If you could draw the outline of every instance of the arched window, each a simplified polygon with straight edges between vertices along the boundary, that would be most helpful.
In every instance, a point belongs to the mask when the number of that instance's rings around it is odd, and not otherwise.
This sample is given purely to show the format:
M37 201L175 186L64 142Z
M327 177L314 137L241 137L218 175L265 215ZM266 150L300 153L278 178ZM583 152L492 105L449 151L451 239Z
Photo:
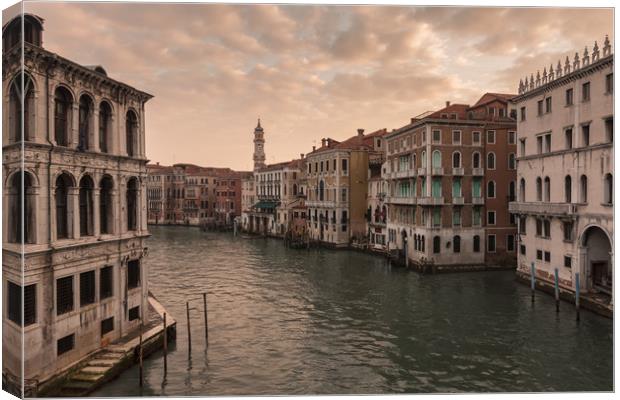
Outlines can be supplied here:
M69 207L69 190L73 185L73 180L68 175L63 173L57 178L55 192L56 214L56 233L57 239L62 239L69 238L70 232L72 228L71 223L69 220L69 215L68 211Z
M412 156L412 160L411 169L416 169L417 167L416 160L417 162L416 157L416 153L413 153Z
M324 181L321 180L319 183L319 201L324 201L324 194L325 192Z
M137 229L137 217L138 193L139 187L137 178L133 177L128 180L126 193L127 211L127 230L132 231Z
M495 182L493 181L489 181L487 185L487 198L495 198L496 192Z
M509 201L515 201L516 197L516 186L514 181L511 181L509 184Z
M542 201L542 179L539 177L537 177L536 182L536 198L538 202Z
M487 155L487 168L490 169L495 169L495 155L493 152L489 152Z
M604 202L607 204L613 204L613 178L611 174L607 173L604 178Z
M100 234L108 234L113 233L113 225L114 221L113 216L113 200L112 196L113 184L113 179L109 176L105 176L101 179L100 186L100 205L99 209L100 217Z
M570 175L566 175L564 184L565 196L565 202L567 203L571 203L572 201L572 179Z
M71 130L71 119L72 99L71 95L67 89L63 87L58 87L55 92L54 118L55 120L55 140L57 145L62 146L68 146L69 142L69 137Z
M453 151L452 160L453 168L460 168L461 166L461 153L457 151L455 151L454 153Z
M424 252L425 252L425 235L422 235L421 242L421 251Z
M111 117L112 119L112 111L110 105L106 102L101 102L99 110L99 148L101 152L107 153L111 146L109 145L110 131L112 124Z
M432 168L441 168L441 153L439 150L435 150L432 154Z
M588 197L587 199L588 184L586 175L582 175L580 179L580 202L583 203L587 203Z
M90 142L92 106L92 101L88 95L81 95L79 102L79 133L78 150L88 150L90 147Z
M426 168L427 166L426 153L427 152L423 150L421 154L421 168Z
M287 194L287 186L285 183L284 188L284 190L283 193L285 197Z
M475 168L481 168L480 155L480 153L478 152L474 152L472 156L472 167Z
M126 115L126 145L127 155L131 157L139 155L137 153L137 116L133 111L129 110Z
M441 240L439 236L434 236L433 239L433 253L437 254L440 253L441 249Z
M9 137L11 142L22 141L22 125L23 127L23 140L26 141L33 139L32 125L34 121L34 91L32 79L26 74L19 73L11 83L10 88L9 111ZM25 77L22 87L22 77ZM22 110L23 112L23 126L22 123ZM21 93L25 93L24 97Z
M297 185L295 184L293 184L293 195L296 196L297 194Z
M525 202L525 187L526 187L524 178L521 178L520 182L519 195L519 201L524 202Z
M515 168L516 170L516 160L514 152L509 154L508 163L508 169L514 170Z
M94 185L91 177L87 175L80 180L79 187L79 206L80 228L80 236L89 236L93 235L94 216L93 209L93 189Z
M453 237L453 252L456 253L460 253L461 241L461 240L460 236L457 235Z
M11 180L9 190L9 216L8 227L9 225L8 240L11 243L22 243L22 233L24 243L35 243L35 231L36 227L35 222L34 195L33 190L34 180L30 174L26 172L21 171L14 174Z
M381 219L382 223L386 223L387 217L387 207L384 205L382 208Z
M473 238L473 252L480 252L480 236L476 235Z
M545 177L544 180L544 201L546 202L550 202L550 179L549 177Z

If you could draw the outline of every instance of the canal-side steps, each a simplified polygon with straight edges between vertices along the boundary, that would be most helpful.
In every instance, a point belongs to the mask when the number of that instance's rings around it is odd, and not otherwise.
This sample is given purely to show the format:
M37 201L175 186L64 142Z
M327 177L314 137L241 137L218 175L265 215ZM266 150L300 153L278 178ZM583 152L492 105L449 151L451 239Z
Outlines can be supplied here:
M60 384L48 391L44 396L61 397L82 397L87 395L116 377L123 371L136 362L140 339L139 332L134 332L109 345L81 362L67 374ZM163 344L163 314L166 313L168 336L168 340L174 339L176 334L176 322L150 292L148 298L149 305L148 318L144 325L142 341L144 358L161 348Z

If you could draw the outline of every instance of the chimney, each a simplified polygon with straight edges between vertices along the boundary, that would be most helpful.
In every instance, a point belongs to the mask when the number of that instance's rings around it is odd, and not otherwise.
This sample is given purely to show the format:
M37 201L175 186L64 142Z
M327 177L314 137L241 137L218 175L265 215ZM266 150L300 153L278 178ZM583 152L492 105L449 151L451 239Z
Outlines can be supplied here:
M364 130L365 129L360 129L362 128L358 129L357 128L358 135L359 137L363 136Z
M316 150L316 146L312 146L312 151L314 152Z
M450 101L446 101L446 108L450 106Z
M304 159L304 153L300 153L300 158L303 159Z
M158 166L161 164L158 162L155 164Z
M321 139L322 143L322 147L325 147L326 141L326 139L324 138Z
M326 140L328 148L329 146L330 148L332 140L331 138L327 138Z
M411 117L411 123L413 124L415 120L415 118L413 117Z

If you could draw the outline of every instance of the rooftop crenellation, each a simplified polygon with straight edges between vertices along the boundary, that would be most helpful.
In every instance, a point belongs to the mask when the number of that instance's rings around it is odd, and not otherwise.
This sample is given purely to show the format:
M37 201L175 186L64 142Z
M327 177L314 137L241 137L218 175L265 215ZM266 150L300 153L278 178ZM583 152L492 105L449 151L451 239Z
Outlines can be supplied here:
M578 70L598 61L601 56L599 47L597 41L595 41L590 55L586 45L580 59L579 52L575 52L572 63L571 62L569 56L566 56L563 66L561 61L558 60L556 68L553 67L553 63L550 64L548 70L545 66L541 75L540 70L538 70L535 75L531 72L530 76L520 80L518 88L518 95L523 94ZM612 55L610 40L606 34L602 50L602 58Z

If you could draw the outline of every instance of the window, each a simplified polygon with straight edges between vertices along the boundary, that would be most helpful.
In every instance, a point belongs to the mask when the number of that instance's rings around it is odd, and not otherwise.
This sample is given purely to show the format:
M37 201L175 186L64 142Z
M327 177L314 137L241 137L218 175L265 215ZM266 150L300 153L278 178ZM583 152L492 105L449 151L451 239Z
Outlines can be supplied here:
M606 94L610 94L613 93L613 73L611 73L606 75L605 87L606 89Z
M92 102L89 96L85 95L82 95L79 102L79 124L78 135L79 133L78 142L78 150L88 150L90 143L90 117L92 113Z
M613 143L613 117L609 118L608 118L604 120L605 127L605 134L606 142L609 143Z
M614 204L613 203L613 178L611 174L607 173L604 178L604 203L608 205Z
M497 133L493 130L489 130L488 132L487 130L487 144L495 144L495 133Z
M473 132L472 133L472 141L474 145L476 145L480 144L481 138L481 134L479 131L475 131Z
M128 310L128 320L131 321L135 320L140 318L140 307L138 306L136 306Z
M137 229L137 217L138 207L137 209L138 201L138 190L139 190L137 178L131 177L127 185L126 194L127 230L132 231Z
M433 198L438 198L442 196L442 181L441 177L433 177L432 180L432 193L431 193Z
M9 319L20 326L22 325L22 310L23 308L23 323L25 327L36 322L36 284L26 285L23 292L24 306L22 307L22 287L9 281L7 281L8 294L7 309Z
M549 177L545 177L544 180L544 201L546 202L550 202L550 179Z
M565 178L564 188L565 192L565 202L567 203L571 203L572 201L572 181L571 176L567 175Z
M587 194L588 188L587 177L583 174L580 179L580 202L583 203L587 203Z
M544 141L545 145L544 152L549 153L547 152L551 152L551 134L547 134L545 135L544 136Z
M73 279L73 276L69 276L57 279L56 284L56 301L57 315L59 315L72 311L74 307Z
M108 153L108 145L110 133L111 121L112 114L110 105L106 102L101 102L99 110L99 148L101 152Z
M521 178L520 182L519 193L519 201L524 202L525 202L526 192L526 186L524 178Z
M462 193L461 178L456 177L453 179L452 190L452 197L462 197Z
M435 227L440 227L441 225L441 208L434 208L432 211L432 226Z
M348 163L347 159L342 159L341 164L342 173L345 175L349 174L348 173Z
M71 129L71 119L72 101L71 96L67 89L63 87L58 87L55 92L54 103L54 117L55 141L58 146L68 146Z
M496 235L488 235L487 242L487 252L489 252L494 253L496 250Z
M544 136L540 135L536 137L537 141L537 150L538 154L542 154L543 152L543 137Z
M453 168L460 168L461 166L461 153L457 151L455 151L452 156L453 166Z
M434 236L433 241L433 253L436 254L440 253L441 249L441 240L439 236Z
M114 221L112 213L113 207L113 200L112 196L113 184L111 176L105 175L100 182L100 200L99 198L100 230L100 234L107 234L112 233L112 228L114 224Z
M515 250L515 239L514 235L510 234L509 233L506 237L506 249L511 252Z
M508 169L512 170L516 169L516 160L515 155L514 153L510 153L508 159Z
M480 155L480 153L476 152L475 151L472 155L472 167L475 168L481 168Z
M482 197L481 192L481 185L482 181L480 177L474 177L472 181L472 197Z
M341 202L346 202L347 200L347 188L342 188L341 191Z
M515 193L516 193L515 181L511 181L509 184L509 188L508 201L515 201L516 197Z
M454 209L453 210L452 219L452 223L454 227L458 227L461 226L461 213L460 209L456 208Z
M74 334L72 334L62 338L57 341L57 355L59 356L73 349L75 345L75 338Z
M571 88L566 90L566 97L565 95L566 102L566 106L574 105L573 104L573 89Z
M536 182L536 198L538 202L542 201L542 179L539 177L537 177Z
M572 149L573 147L573 132L572 128L569 128L565 129L565 148L568 149Z
M71 225L71 221L68 220L69 213L68 212L68 188L73 186L71 178L66 174L62 173L56 180L55 198L56 208L56 221L57 239L69 238L69 229Z
M519 219L519 234L525 235L527 232L527 228L526 230L527 224L527 217L525 216L520 216Z
M476 235L473 238L473 252L480 252L480 236Z
M101 321L101 336L102 336L114 330L114 320L113 316L108 318Z
M433 143L440 143L441 141L441 131L439 130L433 130L432 133L432 137Z
M536 235L543 238L549 239L550 237L550 220L548 219L537 218L536 221Z
M543 100L539 100L537 103L537 106L538 116L541 116L543 113Z
M573 227L574 225L572 221L564 221L563 224L563 237L564 241L573 241Z
M547 113L551 113L552 111L552 99L551 97L547 97L546 99L545 97L545 112Z
M538 260L542 261L543 257L543 251L538 249L537 250L537 258L536 256L537 260Z
M135 288L140 286L140 260L133 260L128 262L127 271L127 285L129 289Z
M549 251L545 251L544 254L544 261L546 262L550 262L551 256L550 257L550 253Z
M590 125L588 124L586 124L581 126L582 136L582 147L584 147L589 146L590 132Z
M9 202L8 226L9 228L8 241L12 243L22 243L22 238L25 243L35 243L36 224L35 224L34 195L32 191L33 183L32 174L20 171L12 175L11 179L10 188L8 192Z
M461 244L461 240L460 236L456 235L453 239L453 252L456 253L460 253Z
M521 121L525 121L526 119L526 107L521 107L520 110L520 119Z
M86 175L80 180L79 197L79 205L80 227L80 236L89 236L93 235L94 226L93 195L93 190L94 186L91 176Z
M590 99L590 82L587 82L582 85L582 101L584 102L588 102Z
M508 134L508 144L516 144L516 132L514 131L509 131Z
M95 271L91 270L80 274L80 307L91 304L95 302Z
M495 183L494 181L489 181L487 184L487 198L495 198L496 194L496 190Z
M100 300L111 297L113 294L113 266L108 266L100 269Z
M487 225L495 225L496 223L496 212L494 211L487 211Z
M571 268L572 266L572 257L570 256L564 256L564 267L567 268Z
M473 213L472 224L474 226L480 226L481 224L481 207L474 207L472 213Z
M524 245L520 245L520 254L524 256L526 255L526 246Z
M131 110L129 110L126 115L126 152L128 156L132 157L137 155L137 124L138 122L136 114Z
M435 168L441 168L441 153L439 150L435 150L432 154L432 167Z
M452 143L455 144L461 144L461 131L453 131L452 134Z
M492 170L495 169L495 154L492 152L491 152L487 154L487 168Z

